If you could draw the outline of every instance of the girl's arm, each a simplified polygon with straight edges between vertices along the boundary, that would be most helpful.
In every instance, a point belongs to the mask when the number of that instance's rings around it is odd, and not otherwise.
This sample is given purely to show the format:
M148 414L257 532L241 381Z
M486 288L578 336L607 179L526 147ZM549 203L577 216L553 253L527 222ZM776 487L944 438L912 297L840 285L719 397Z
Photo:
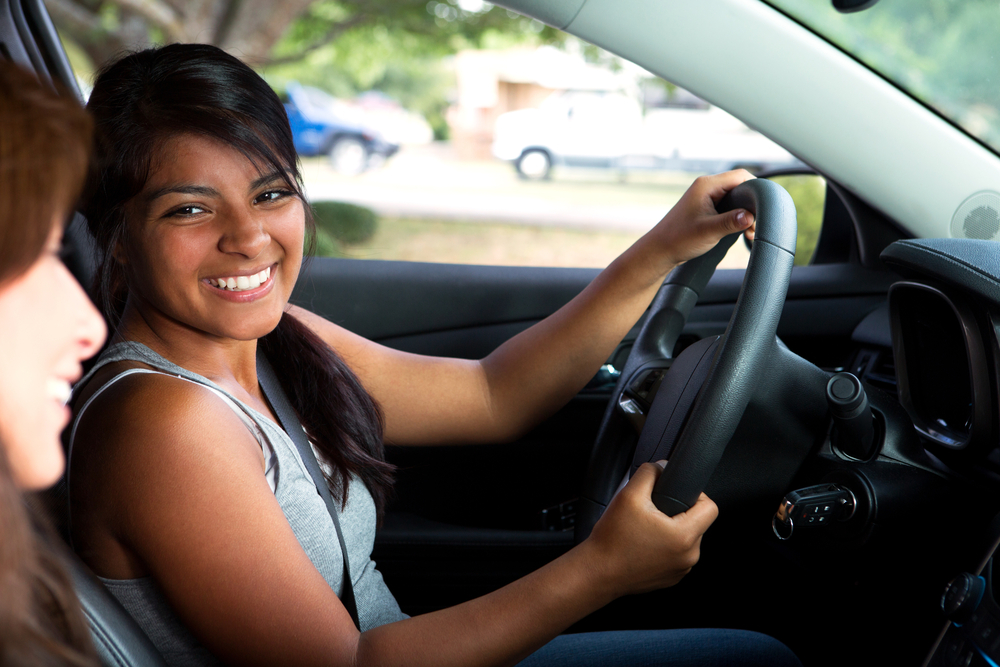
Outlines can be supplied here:
M228 406L205 389L161 374L127 377L105 391L80 422L74 468L74 498L87 500L86 523L73 526L82 557L102 576L117 578L152 576L181 620L211 652L229 664L246 665L490 665L514 664L577 620L621 595L668 586L678 581L698 560L701 536L717 515L715 505L705 497L685 514L667 518L654 507L649 497L660 468L646 463L612 503L588 540L534 573L484 597L451 608L358 633L343 605L299 544L264 477L260 447ZM128 556L124 564L102 555L110 539Z
M308 325L345 359L384 410L388 443L406 445L495 442L516 438L566 403L589 381L648 306L665 277L677 264L705 253L727 234L752 229L752 216L740 210L718 215L713 204L751 174L739 170L697 179L673 209L657 225L603 271L592 283L560 310L510 340L480 361L437 358L398 352L366 340L303 309L292 307L291 312Z

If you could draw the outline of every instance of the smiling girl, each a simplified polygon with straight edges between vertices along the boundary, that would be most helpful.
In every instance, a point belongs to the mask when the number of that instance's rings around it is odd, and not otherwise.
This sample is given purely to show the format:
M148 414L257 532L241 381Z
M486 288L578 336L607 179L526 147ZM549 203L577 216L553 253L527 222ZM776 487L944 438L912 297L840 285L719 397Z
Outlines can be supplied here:
M656 510L649 497L660 467L645 464L616 499L585 542L536 572L487 596L412 619L403 614L370 557L377 520L384 512L393 469L383 460L383 440L398 445L497 442L515 438L552 413L583 387L641 314L672 267L713 247L722 236L753 225L746 211L718 216L712 203L750 175L738 171L698 181L664 220L564 308L479 361L421 357L384 348L288 303L300 270L311 219L299 185L295 151L282 104L264 81L240 61L208 45L175 45L126 56L99 75L89 104L98 124L98 162L85 211L102 255L97 291L116 335L75 399L78 418L71 450L72 532L77 550L174 664L492 665L528 660L541 665L570 656L575 664L710 664L712 660L771 665L797 663L784 646L759 635L722 630L554 637L572 623L620 595L673 585L698 560L700 539L718 512L705 495L687 512L671 519ZM323 463L338 506L349 568L345 568L334 523L257 381L260 355L268 359ZM356 618L339 596L353 590Z

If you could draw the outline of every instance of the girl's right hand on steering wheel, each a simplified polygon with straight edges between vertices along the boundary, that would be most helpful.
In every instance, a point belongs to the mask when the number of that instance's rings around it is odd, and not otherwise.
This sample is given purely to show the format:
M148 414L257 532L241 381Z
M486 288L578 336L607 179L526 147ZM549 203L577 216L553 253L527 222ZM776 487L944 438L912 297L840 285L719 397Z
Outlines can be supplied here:
M585 544L594 551L595 568L604 578L616 596L645 592L674 585L680 581L699 560L701 537L718 515L717 505L703 493L693 507L684 513L669 517L656 508L651 499L652 488L662 471L664 462L642 464L625 487L612 501Z

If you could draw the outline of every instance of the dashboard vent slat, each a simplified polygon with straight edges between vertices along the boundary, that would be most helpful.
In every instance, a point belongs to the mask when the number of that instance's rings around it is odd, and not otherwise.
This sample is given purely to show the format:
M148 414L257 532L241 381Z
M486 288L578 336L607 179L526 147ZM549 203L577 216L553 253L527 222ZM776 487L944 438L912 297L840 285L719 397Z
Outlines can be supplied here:
M858 352L852 365L852 372L863 381L896 397L897 393L897 386L895 366L891 350L879 348L865 348Z

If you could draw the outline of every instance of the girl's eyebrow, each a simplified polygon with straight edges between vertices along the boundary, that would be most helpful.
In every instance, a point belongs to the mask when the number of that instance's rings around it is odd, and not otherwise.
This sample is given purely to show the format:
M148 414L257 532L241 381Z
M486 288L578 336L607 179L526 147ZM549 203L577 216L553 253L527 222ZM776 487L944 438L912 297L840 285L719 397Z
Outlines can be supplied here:
M216 189L205 186L199 186L190 184L184 185L175 185L169 186L153 191L145 197L146 203L151 203L157 199L168 194L184 194L199 195L211 197L215 197L220 194Z
M220 195L219 191L212 187L189 184L182 184L178 185L172 185L153 191L145 197L146 203L151 203L159 198L169 194L182 194L197 195L211 197L216 197ZM284 180L283 174L279 171L275 171L261 176L251 183L248 189L251 191L277 180Z
M285 178L281 171L275 171L264 175L255 180L250 186L249 190L254 190L276 180L280 180L284 181Z

